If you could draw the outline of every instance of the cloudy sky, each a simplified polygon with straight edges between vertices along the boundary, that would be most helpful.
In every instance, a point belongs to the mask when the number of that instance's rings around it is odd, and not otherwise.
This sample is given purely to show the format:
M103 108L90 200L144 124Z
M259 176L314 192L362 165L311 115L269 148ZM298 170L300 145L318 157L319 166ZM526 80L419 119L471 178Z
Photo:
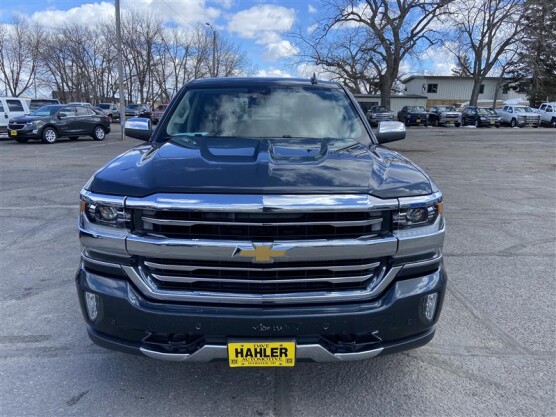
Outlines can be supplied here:
M297 52L288 35L294 29L309 31L318 16L319 0L121 0L123 9L135 8L147 10L161 17L167 24L188 27L200 23L210 22L217 30L241 45L254 65L258 75L304 76L306 71L293 64L292 56ZM55 26L69 21L91 26L101 20L114 18L114 1L74 0L1 0L0 5L0 21L9 21L13 15L24 15L45 25ZM454 60L447 54L432 50L416 60L402 64L402 70L406 75L424 73L443 75L449 74Z

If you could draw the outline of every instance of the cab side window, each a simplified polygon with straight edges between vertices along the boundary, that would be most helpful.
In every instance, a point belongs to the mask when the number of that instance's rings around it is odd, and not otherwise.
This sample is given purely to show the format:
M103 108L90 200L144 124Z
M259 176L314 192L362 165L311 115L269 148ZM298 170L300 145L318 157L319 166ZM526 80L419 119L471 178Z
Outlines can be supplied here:
M76 107L76 115L79 116L86 116L90 115L90 114L87 109L88 108L82 107Z
M22 104L20 100L6 100L7 108L8 106L9 111L16 112L20 112L24 111L23 105Z
M551 113L553 111L552 106L547 106L546 108L546 112Z
M59 111L58 115L65 117L72 117L76 116L76 112L74 107L64 107Z

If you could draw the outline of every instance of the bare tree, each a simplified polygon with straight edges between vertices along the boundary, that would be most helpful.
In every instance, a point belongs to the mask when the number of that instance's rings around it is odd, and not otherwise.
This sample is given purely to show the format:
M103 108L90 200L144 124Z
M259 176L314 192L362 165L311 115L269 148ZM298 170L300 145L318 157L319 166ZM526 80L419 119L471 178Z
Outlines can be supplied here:
M518 43L523 33L523 27L521 20L523 13L523 0L467 0L451 4L450 11L445 20L453 29L453 44L458 46L451 51L457 56L468 55L471 61L471 66L468 70L473 78L473 86L470 99L470 105L476 105L480 91L480 87L484 80L497 64L502 64L509 59L509 52L516 43Z
M346 28L353 27L365 33L366 43L362 45L359 52L366 55L375 71L381 96L381 105L390 106L390 99L393 86L397 78L402 60L418 50L424 50L435 42L432 24L438 16L444 12L447 6L452 0L399 0L395 1L387 0L325 0L325 17L321 19L319 27L314 33L313 40L315 44L324 37L333 36L338 32Z
M5 88L10 95L15 97L19 96L25 92L31 87L36 75L39 48L43 37L41 28L36 25L32 25L26 20L20 17L14 17L10 24L0 25L0 70Z

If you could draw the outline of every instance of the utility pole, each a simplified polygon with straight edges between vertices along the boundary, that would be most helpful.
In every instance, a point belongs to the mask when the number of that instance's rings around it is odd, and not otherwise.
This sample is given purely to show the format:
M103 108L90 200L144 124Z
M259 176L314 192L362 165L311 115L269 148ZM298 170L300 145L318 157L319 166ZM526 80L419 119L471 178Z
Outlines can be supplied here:
M122 47L121 34L121 28L120 5L120 0L115 0L116 26L117 48L118 77L119 81L119 98L120 116L121 134L121 138L123 141L125 137L124 133L125 117L125 103L123 73Z
M208 22L206 22L206 24L212 31L213 36L212 49L212 72L211 76L216 78L216 32L212 25Z

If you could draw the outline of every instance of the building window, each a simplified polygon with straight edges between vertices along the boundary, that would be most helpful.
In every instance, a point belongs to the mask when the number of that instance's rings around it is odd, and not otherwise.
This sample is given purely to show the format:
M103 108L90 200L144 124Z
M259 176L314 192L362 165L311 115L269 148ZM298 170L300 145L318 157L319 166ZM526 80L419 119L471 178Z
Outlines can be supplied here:
M480 87L480 94L484 94L484 84L481 84Z
M427 93L437 93L438 88L438 84L427 84Z

